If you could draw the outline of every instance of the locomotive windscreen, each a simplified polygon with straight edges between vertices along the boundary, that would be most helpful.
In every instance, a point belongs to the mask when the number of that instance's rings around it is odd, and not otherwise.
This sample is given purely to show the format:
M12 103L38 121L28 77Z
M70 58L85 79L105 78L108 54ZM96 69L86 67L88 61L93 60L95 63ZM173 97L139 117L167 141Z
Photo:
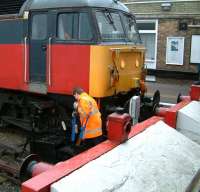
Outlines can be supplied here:
M123 22L125 27L125 31L123 28L122 21L120 18L120 17L119 13L107 10L99 10L96 12L96 16L99 29L101 37L103 41L126 41L131 42L135 44L140 44L141 42L139 34L137 29L135 20L133 16L122 13Z
M12 14L16 14L20 12L19 11L25 1L26 0L1 0L0 5L0 15Z

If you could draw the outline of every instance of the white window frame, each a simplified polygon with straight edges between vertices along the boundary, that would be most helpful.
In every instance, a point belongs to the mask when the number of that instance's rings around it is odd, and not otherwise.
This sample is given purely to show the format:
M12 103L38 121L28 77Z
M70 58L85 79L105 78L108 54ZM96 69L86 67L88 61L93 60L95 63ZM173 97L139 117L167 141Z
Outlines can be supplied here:
M157 49L158 33L158 20L137 20L137 23L155 23L155 30L139 30L139 33L142 34L155 34L155 53L154 58L155 58L154 60L146 59L145 58L145 63L147 63L154 62L155 64L154 68L152 69L156 69L157 59Z
M190 59L190 63L195 64L200 64L200 56L199 52L200 48L200 44L198 40L197 42L197 39L200 40L200 34L198 35L192 35L191 42L191 46Z

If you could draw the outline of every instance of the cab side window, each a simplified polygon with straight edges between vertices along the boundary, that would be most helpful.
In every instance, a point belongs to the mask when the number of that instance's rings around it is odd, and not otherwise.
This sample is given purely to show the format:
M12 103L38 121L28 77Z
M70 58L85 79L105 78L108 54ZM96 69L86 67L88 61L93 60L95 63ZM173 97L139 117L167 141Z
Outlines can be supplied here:
M59 39L64 40L77 39L78 23L78 14L76 13L63 13L65 14L60 14L58 18L58 34L57 34Z
M92 39L92 35L91 26L89 21L89 17L87 13L80 13L79 16L79 39L82 40L90 40Z
M84 12L79 13L75 13L69 12L70 13L65 13L59 14L58 18L57 33L57 38L60 40L74 41L91 40L92 38L92 34L91 27L88 14Z
M37 14L39 15L34 15L32 20L32 24L31 39L36 40L44 40L47 36L47 15L45 14Z

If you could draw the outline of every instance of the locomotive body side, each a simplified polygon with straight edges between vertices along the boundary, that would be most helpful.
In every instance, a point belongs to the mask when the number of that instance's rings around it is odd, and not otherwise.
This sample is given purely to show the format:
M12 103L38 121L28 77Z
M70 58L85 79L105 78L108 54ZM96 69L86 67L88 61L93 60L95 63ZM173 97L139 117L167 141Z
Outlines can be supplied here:
M140 86L141 75L143 70L143 66L144 50L142 47L130 47L120 45L116 46L108 45L62 45L52 45L52 61L51 70L52 84L48 86L48 92L50 93L71 94L71 90L76 86L80 86L85 90L91 95L96 98L101 98L111 96L115 94L113 93L127 92L132 89L139 88ZM111 74L113 65L117 65L119 75L119 79L116 83L116 86L112 85L112 74Z
M2 19L0 18L0 71L0 88L19 90L25 90L27 89L27 85L24 81L24 46L23 39L24 27L24 23L22 19Z
M72 91L75 86L79 86L83 88L84 90L88 92L89 90L89 78L90 70L89 72L90 64L90 47L89 45L85 45L63 44L53 44L51 54L52 54L51 59L52 59L51 66L51 84L48 84L48 93L57 94L71 95Z

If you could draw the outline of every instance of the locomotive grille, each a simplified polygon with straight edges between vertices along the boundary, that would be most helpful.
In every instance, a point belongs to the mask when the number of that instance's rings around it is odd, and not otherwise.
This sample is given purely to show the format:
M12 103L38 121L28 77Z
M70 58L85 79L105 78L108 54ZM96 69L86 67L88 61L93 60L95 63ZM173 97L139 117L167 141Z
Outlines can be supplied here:
M11 14L15 14L19 13L19 11L25 1L26 0L1 0L0 7L0 15Z

